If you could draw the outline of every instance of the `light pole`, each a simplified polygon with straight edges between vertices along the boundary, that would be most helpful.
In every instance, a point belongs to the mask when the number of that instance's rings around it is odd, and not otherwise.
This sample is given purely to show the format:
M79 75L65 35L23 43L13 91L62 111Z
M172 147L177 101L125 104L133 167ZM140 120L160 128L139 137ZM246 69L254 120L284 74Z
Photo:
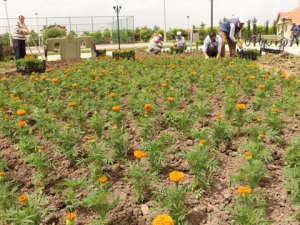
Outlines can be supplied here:
M164 37L165 43L167 41L166 26L166 5L165 0L164 1Z
M215 0L211 0L211 32L213 29L213 1Z
M119 22L119 13L122 7L117 5L118 6L115 6L113 7L115 11L117 14L117 23L118 37L118 41L119 49L120 51L120 37Z
M7 6L6 1L8 0L3 0L5 3L6 15L7 19L8 29L9 36L10 46L13 46L12 41L10 29L10 26L8 14Z
M187 18L187 29L188 27L187 33L188 39L189 41L189 20L190 16L185 17Z
M35 13L36 17L37 31L38 42L38 46L40 46L40 34L39 30L38 17L38 13Z

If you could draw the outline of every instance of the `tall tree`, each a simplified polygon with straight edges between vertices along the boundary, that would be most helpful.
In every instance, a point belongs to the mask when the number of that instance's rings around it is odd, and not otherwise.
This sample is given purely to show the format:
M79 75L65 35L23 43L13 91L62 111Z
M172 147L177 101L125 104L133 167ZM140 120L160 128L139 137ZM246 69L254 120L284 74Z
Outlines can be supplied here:
M264 31L265 34L269 34L269 21L267 20L265 24Z
M255 17L252 19L253 29L252 30L253 34L257 34L257 20Z

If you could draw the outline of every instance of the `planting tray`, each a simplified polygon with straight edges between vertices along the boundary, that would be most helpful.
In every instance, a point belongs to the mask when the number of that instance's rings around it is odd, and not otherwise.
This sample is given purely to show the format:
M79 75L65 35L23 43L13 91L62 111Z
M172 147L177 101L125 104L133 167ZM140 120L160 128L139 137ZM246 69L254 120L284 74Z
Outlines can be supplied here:
M31 74L32 72L39 73L44 73L46 68L46 62L45 60L41 60L43 61L43 66L41 67L28 67L28 66L23 70L24 69L19 69L17 66L17 72L21 72L23 74Z

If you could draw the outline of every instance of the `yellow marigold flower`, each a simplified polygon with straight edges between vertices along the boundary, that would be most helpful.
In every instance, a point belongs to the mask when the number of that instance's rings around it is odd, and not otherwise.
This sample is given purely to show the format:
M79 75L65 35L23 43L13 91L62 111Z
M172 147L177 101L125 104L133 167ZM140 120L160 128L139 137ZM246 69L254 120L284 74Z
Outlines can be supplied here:
M53 78L51 81L55 83L56 83L60 80L57 78Z
M100 183L103 183L107 182L108 178L105 176L100 176L98 180Z
M250 151L246 151L244 154L247 160L253 159L252 158L252 152Z
M152 225L174 225L174 222L172 218L167 214L160 214L162 215L158 215L153 221Z
M134 153L134 157L138 159L141 159L145 157L146 156L146 152L145 152L141 150L135 150Z
M53 114L51 115L52 119L56 119L57 117L57 115L55 114Z
M18 126L22 127L26 125L27 124L26 121L19 121L18 124Z
M217 115L216 118L217 121L222 121L224 118L224 116L222 115Z
M112 98L114 98L116 95L117 94L113 92L108 95L108 96Z
M163 87L167 87L169 85L166 83L162 83L161 86Z
M259 133L258 138L261 140L265 138L265 135L263 133Z
M251 188L248 186L241 186L235 191L238 193L242 196L244 197L246 195L251 193L252 192L252 188Z
M153 107L152 106L151 104L145 104L144 108L149 112L151 111Z
M114 129L118 128L118 124L116 123L114 123L113 126Z
M170 173L169 176L170 180L176 182L182 182L184 180L185 174L182 172L176 171L174 171Z
M240 110L245 110L246 109L246 105L244 104L240 103L236 105L236 108Z
M77 106L77 102L70 102L68 105L68 106L75 107Z
M279 113L281 111L277 108L272 108L272 113Z
M26 110L20 109L18 110L17 111L17 115L25 115L26 114Z
M66 219L66 225L73 225L74 223L75 217L76 219L76 214L71 212L72 213L68 213Z
M251 75L246 77L249 79L253 79L251 80L256 79L256 76Z
M80 69L76 70L80 73L83 71Z
M88 138L89 141L91 142L95 142L96 138L96 135L90 135Z
M27 201L27 195L25 194L23 194L19 196L19 202L23 204Z
M74 83L73 82L72 87L77 87L78 85L78 83Z
M112 111L118 111L122 108L121 107L117 105L112 107Z
M169 97L166 99L170 102L174 101L174 97Z
M206 143L206 139L201 139L199 144L201 145L199 146L204 146Z
M148 117L149 113L150 112L144 112L144 117Z
M261 121L263 117L262 115L257 115L257 121Z
M5 173L4 171L0 171L0 181L4 179Z
M266 86L263 84L261 84L257 87L259 87L259 89L264 89Z

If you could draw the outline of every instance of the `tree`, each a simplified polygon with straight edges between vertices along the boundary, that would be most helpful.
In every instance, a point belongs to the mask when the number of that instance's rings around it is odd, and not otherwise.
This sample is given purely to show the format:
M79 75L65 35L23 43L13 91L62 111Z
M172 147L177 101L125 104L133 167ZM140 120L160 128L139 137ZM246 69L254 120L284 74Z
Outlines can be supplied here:
M247 32L246 36L249 36L251 33L251 20L248 20L247 23Z
M201 28L205 28L206 26L207 25L203 22L201 22L200 27Z
M278 21L274 20L272 26L270 30L272 33L273 34L277 34L277 22Z
M269 21L267 20L265 24L264 31L265 34L269 34Z
M158 33L159 29L160 31L160 26L159 28L156 24L153 28L153 32Z
M252 32L254 33L252 34L257 34L257 19L254 17L252 21L253 27Z

